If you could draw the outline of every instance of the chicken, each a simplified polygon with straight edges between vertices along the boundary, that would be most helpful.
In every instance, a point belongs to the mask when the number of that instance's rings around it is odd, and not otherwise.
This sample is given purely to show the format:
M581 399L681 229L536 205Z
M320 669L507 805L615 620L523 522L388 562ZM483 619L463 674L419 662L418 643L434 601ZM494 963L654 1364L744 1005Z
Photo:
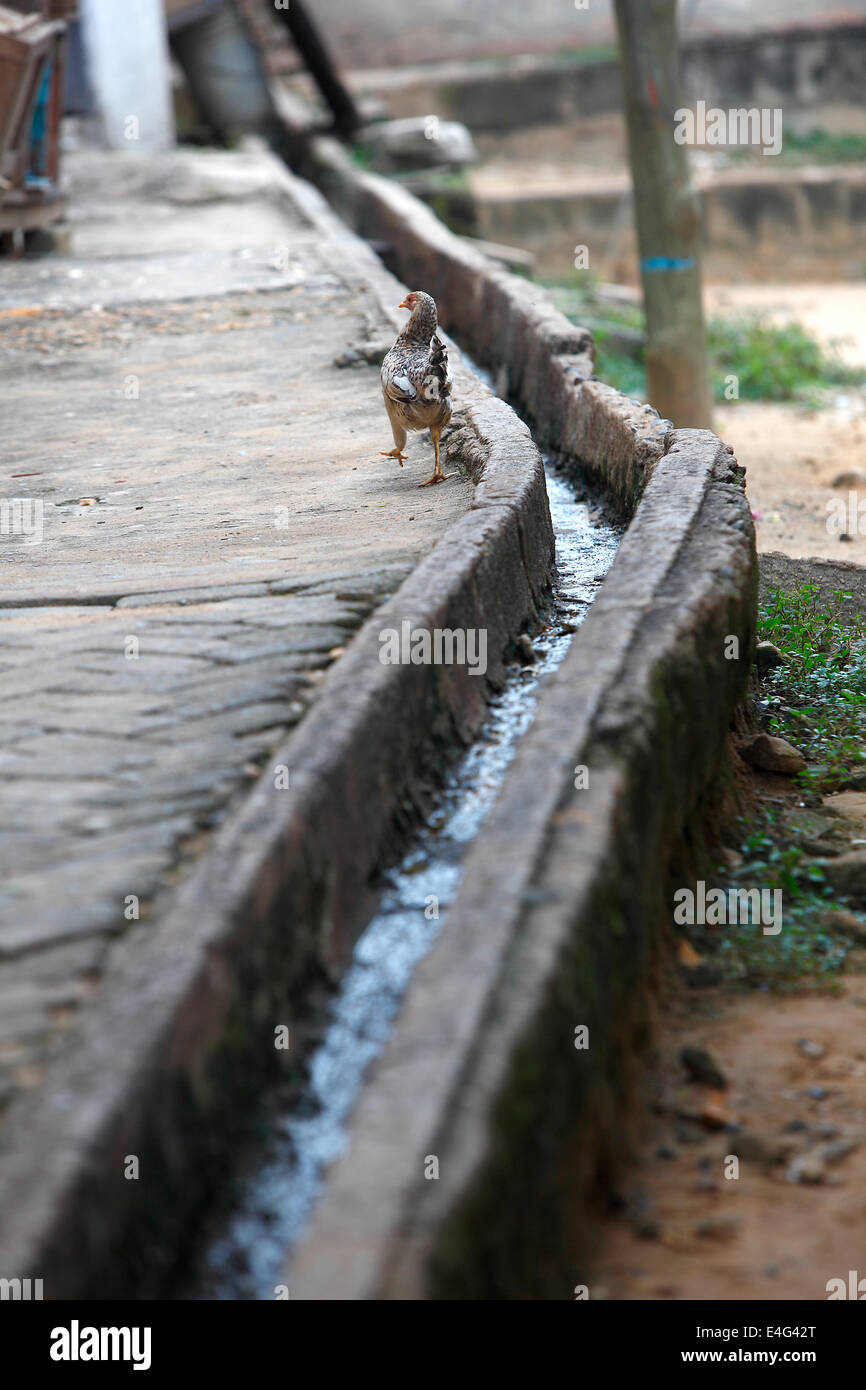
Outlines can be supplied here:
M440 458L440 433L451 418L450 383L446 347L437 335L437 308L432 296L420 291L408 293L399 307L411 309L411 317L383 361L381 369L381 385L396 448L382 452L383 456L396 458L402 467L408 430L429 429L434 448L435 466L433 474L419 486L424 487L444 481L455 475L443 473Z

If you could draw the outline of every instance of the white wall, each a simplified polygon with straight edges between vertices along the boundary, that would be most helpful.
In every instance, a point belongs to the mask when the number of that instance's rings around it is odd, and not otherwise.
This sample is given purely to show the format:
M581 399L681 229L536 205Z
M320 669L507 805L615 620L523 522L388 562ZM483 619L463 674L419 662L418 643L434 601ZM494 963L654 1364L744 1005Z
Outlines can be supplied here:
M145 152L160 151L173 146L175 137L165 20L161 0L80 0L83 42L89 77L106 142L111 148Z

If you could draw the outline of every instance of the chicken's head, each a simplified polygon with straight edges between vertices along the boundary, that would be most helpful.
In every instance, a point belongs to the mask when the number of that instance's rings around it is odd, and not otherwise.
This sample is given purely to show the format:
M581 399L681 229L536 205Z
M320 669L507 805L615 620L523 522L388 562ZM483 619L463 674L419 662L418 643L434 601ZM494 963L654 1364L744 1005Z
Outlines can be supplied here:
M403 331L404 335L429 343L438 323L436 304L432 296L423 291L410 291L398 307L411 310L411 317Z

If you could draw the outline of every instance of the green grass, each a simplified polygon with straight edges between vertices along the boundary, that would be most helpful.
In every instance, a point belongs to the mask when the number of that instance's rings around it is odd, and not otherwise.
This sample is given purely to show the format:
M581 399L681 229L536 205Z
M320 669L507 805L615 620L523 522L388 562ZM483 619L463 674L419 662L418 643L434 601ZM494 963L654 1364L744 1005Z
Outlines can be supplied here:
M736 376L739 400L803 401L812 405L820 404L821 394L837 388L866 386L866 373L843 362L835 350L826 350L797 323L773 324L757 313L710 319L707 334L714 399L724 403L727 378ZM595 296L594 280L577 281L576 277L568 281L547 284L558 306L572 321L585 323L594 333L597 350L597 376L626 395L647 398L643 343L639 341L625 353L615 334L619 327L644 332L643 311L637 305L612 305Z
M851 943L826 931L819 921L822 912L835 906L831 890L825 885L823 871L800 846L792 843L776 809L768 806L752 824L742 823L741 863L735 871L719 869L727 887L782 890L782 930L776 935L764 936L762 924L728 924L717 946L718 956L728 978L750 985L780 991L803 988L807 982L824 989L843 966ZM706 935L700 944L707 945Z
M825 886L823 869L809 860L803 848L791 842L776 809L768 806L748 827L744 825L739 851L743 862L733 874L733 887L756 887L782 891L782 930L775 936L765 937L761 925L735 925L727 929L719 951L730 975L754 986L766 986L778 990L800 986L807 977L822 985L841 968L851 944L828 933L818 922L821 912L834 905L831 890Z
M738 380L739 399L783 401L801 399L827 387L864 384L864 372L847 367L833 351L827 351L811 337L803 327L795 323L778 325L769 323L757 315L741 315L736 317L711 319L708 326L708 345L715 399L724 400L725 378L734 374Z
M780 992L833 988L833 979L844 966L852 941L826 929L821 920L826 911L842 907L825 881L824 870L801 845L795 843L779 809L766 804L757 815L741 820L740 862L735 870L723 864L717 868L717 880L726 889L781 891L781 931L765 936L762 922L730 923L724 927L691 928L689 936L700 951L717 959L728 981Z
M606 350L602 335L596 332L596 373L600 379L625 395L643 400L646 400L646 374L643 365L630 356Z
M799 165L816 163L821 164L839 164L856 163L866 160L866 135L858 133L834 133L818 129L803 135L784 131L781 152L774 159L786 164ZM726 147L726 153L731 160L736 162L766 158L756 147Z
M570 65L591 65L618 61L618 46L614 44L602 44L579 47L565 47L555 50L552 55L555 61Z
M819 795L835 788L853 770L866 765L866 618L843 616L848 596L841 589L822 601L817 585L803 584L793 591L774 590L758 610L758 638L775 644L786 657L785 665L755 677L753 692L769 731L794 743L814 766L796 779L807 801L820 804ZM809 839L809 832L787 820L792 808L764 802L756 813L741 819L737 866L718 865L717 881L726 888L782 890L783 928L777 936L764 936L761 924L733 924L723 928L694 929L689 933L698 949L715 955L729 980L776 991L832 988L833 978L843 967L852 942L827 931L820 921L823 911L843 906L834 899L821 865L798 839Z
M787 657L786 665L767 673L758 681L758 697L771 732L794 743L815 766L798 777L805 791L819 792L837 787L848 771L866 764L866 623L861 616L849 621L841 616L846 597L843 591L834 592L829 603L819 601L818 586L805 584L791 594L776 589L758 612L758 638L773 642Z

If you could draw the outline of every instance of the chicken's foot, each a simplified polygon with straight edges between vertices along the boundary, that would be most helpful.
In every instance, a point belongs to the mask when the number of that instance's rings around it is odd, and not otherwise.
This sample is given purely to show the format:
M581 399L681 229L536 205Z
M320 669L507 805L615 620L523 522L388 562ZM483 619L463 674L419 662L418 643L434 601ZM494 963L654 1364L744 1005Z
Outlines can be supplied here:
M454 476L454 473L445 474L442 470L441 465L439 440L440 430L431 428L430 431L434 446L435 462L434 472L429 478L419 485L419 487L424 487L444 481Z

